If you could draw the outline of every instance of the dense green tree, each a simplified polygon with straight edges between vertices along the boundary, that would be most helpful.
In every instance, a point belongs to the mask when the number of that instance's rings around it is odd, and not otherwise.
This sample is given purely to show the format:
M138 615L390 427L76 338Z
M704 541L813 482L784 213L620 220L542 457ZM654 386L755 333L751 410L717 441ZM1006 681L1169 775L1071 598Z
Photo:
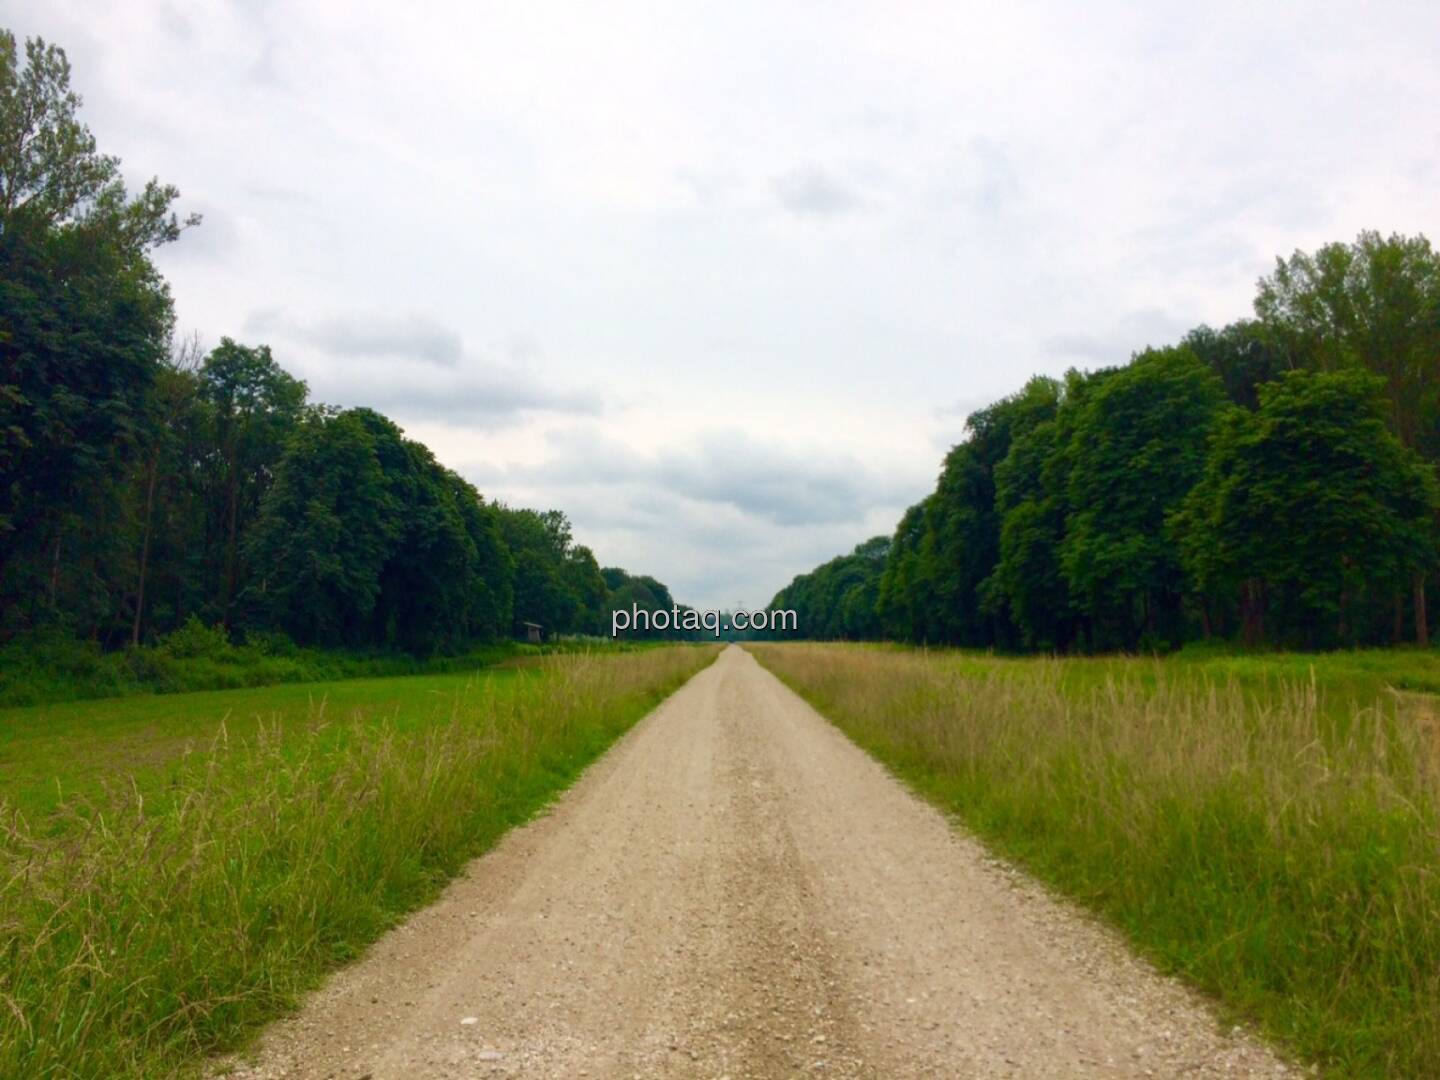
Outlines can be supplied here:
M501 532L514 561L514 618L517 623L538 622L547 634L569 633L580 628L581 602L568 579L567 562L571 541L569 521L559 511L501 508Z
M610 592L592 550L585 545L573 545L568 552L564 565L567 588L577 598L578 606L574 629L587 634L608 633L607 602Z
M1219 377L1230 400L1239 405L1252 409L1258 407L1258 387L1278 378L1293 367L1293 361L1275 343L1262 324L1249 320L1240 320L1219 330L1201 326L1187 333L1180 344L1186 346Z
M887 566L891 539L884 535L874 537L859 544L848 558L851 568L850 583L838 592L839 624L837 628L839 636L852 640L875 640L882 636L879 612L879 594L880 580Z
M996 469L996 509L1001 521L997 565L988 583L985 603L993 609L1003 609L1026 647L1055 650L1066 647L1074 635L1066 585L1059 563L1059 546L1064 533L1065 505L1062 487L1047 467L1054 459L1061 428L1055 419L1037 425L1013 443L1008 454Z
M922 643L938 639L938 630L933 614L936 600L927 588L928 570L927 538L931 536L927 518L933 502L933 495L905 511L892 539L877 587L877 614L883 631L888 637Z
M367 644L381 584L381 574L401 532L400 510L377 451L375 432L360 412L351 411L332 416L316 413L298 426L278 467L274 483L264 498L264 511L250 540L251 555L257 568L256 600L273 622L304 643L357 646Z
M1255 306L1267 332L1294 366L1330 371L1360 366L1384 379L1387 422L1403 443L1433 462L1440 462L1440 256L1426 238L1362 232L1352 244L1327 244L1313 253L1296 252L1287 260L1278 260L1274 274L1261 280ZM1411 585L1411 603L1417 640L1428 642L1426 575L1418 571ZM1397 592L1396 615L1403 615L1403 597Z
M669 588L651 575L638 575L634 579L646 587L661 608L667 608L675 606L675 601Z
M173 510L177 501L186 497L186 466L190 459L185 452L198 414L199 388L196 372L200 362L199 336L192 336L177 346L156 376L147 399L147 413L141 436L140 464L132 487L139 538L130 626L130 645L139 646L147 614L146 604L151 575L152 552L161 557L155 561L176 558L177 554L191 546L182 540L178 548L172 545L167 551L163 545L174 529Z
M683 619L684 613L693 610L685 605L676 603L668 587L650 575L633 576L621 568L609 567L599 572L608 590L601 606L598 634L609 635L612 625L612 613L619 611L651 613L647 628L632 627L623 636L643 639L683 640L699 637L698 632L675 625L676 620ZM666 612L670 625L662 629L655 626L653 616L658 611Z
M153 179L134 197L125 188L118 158L98 153L93 135L77 116L83 100L70 86L70 67L65 51L38 38L26 40L23 68L14 34L0 28L0 215L5 231L46 231L68 226L82 226L88 236L136 255L177 238L182 228L199 222L198 214L181 221L171 208L179 191Z
M625 575L608 591L603 614L604 621L602 632L609 633L612 623L611 614L618 611L651 613L664 609L654 591L647 587L642 580ZM646 637L655 635L636 628L632 625L626 636Z
M296 429L281 460L249 547L257 573L250 592L267 616L303 642L394 648L416 654L455 649L509 632L512 564L500 534L498 510L485 504L470 484L438 464L423 445L404 438L397 425L370 409L355 409L332 415L316 411Z
M1108 374L1076 407L1073 430L1063 451L1068 465L1066 498L1069 510L1059 557L1073 606L1087 619L1092 647L1132 647L1178 641L1183 631L1180 619L1184 585L1178 550L1165 531L1165 517L1188 493L1203 469L1208 431L1224 399L1219 379L1186 347L1143 352L1128 366Z
M835 558L806 574L798 576L772 599L767 609L795 611L799 633L810 639L872 640L882 636L878 605L880 578L885 571L891 542L889 537L877 536L860 544L849 554Z
M208 456L203 474L207 492L209 550L216 555L211 571L215 585L214 615L228 627L233 619L233 605L245 578L243 536L258 515L275 466L303 413L307 395L306 384L283 371L266 346L248 347L223 337L220 345L206 357L199 370L200 395L213 431L213 452Z
M1196 588L1217 595L1238 595L1247 640L1258 642L1266 633L1302 645L1353 644L1367 636L1362 614L1367 599L1382 601L1414 574L1433 565L1437 554L1431 521L1440 501L1434 471L1387 430L1383 380L1353 369L1328 373L1294 372L1261 388L1258 411L1228 410L1216 426L1204 475L1170 523Z
M1440 256L1425 237L1383 236L1376 232L1362 232L1353 244L1328 244L1311 253L1297 251L1287 260L1278 260L1274 273L1260 281L1255 306L1263 325L1291 365L1328 371L1361 366L1385 380L1387 413L1392 429L1404 444L1434 459L1440 455Z
M449 650L508 629L509 605L505 602L511 569L499 532L498 511L482 503L473 487L439 464L426 446L405 438L397 425L371 409L353 410L371 432L397 518L394 543L382 567L371 635L376 644L417 654Z
M512 627L514 562L502 536L500 511L494 503L485 501L476 489L456 473L446 470L445 477L452 490L456 508L475 555L465 579L457 584L466 599L467 611L464 629L468 641L492 640L505 637Z
M936 489L925 516L926 536L921 540L911 588L923 588L934 608L933 629L941 640L979 647L1016 643L1016 634L1004 605L994 602L995 584L990 580L998 563L1001 524L995 501L995 470L1008 454L1013 440L1053 417L1058 403L1058 384L1047 378L1032 379L1022 391L972 415L967 420L968 439L954 447L946 457Z
M166 353L172 318L169 293L149 258L151 249L178 237L182 224L171 209L178 192L153 180L133 197L124 187L117 159L97 153L94 138L76 115L82 101L70 87L70 70L64 52L37 39L26 42L23 66L13 34L0 30L0 603L10 623L84 611L98 619L114 615L110 583L96 568L108 564L119 523L113 489L134 461L146 395Z

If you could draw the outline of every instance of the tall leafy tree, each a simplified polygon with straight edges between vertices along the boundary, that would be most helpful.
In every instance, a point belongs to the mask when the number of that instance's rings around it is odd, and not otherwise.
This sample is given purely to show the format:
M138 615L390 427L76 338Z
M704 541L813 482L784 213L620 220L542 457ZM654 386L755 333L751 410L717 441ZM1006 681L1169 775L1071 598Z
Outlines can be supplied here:
M250 592L267 615L304 642L394 648L417 654L456 648L507 633L510 619L512 563L500 535L497 509L484 503L472 486L436 462L426 447L404 438L398 426L371 409L351 409L333 416L317 411L298 426L279 465L249 546L256 573Z
M570 632L578 628L581 614L581 598L572 587L567 568L571 542L571 529L567 518L559 511L501 508L501 532L514 560L514 619L519 623L528 621L541 624L547 634Z
M199 336L192 336L177 345L152 384L142 439L142 462L136 478L139 542L130 633L131 647L140 645L146 614L147 589L150 583L151 555L156 546L157 518L163 518L173 498L171 491L177 481L184 483L186 433L192 430L198 403L198 382L196 374L200 360Z
M496 505L486 501L474 487L457 474L446 469L444 478L452 490L456 510L461 519L474 558L459 586L467 611L463 628L468 641L489 640L505 637L512 626L514 562L502 536L500 511Z
M1066 582L1059 564L1059 546L1064 533L1065 509L1064 489L1053 470L1062 429L1055 419L1038 425L1015 441L996 471L996 509L1001 521L997 565L989 581L986 604L1003 609L1018 631L1024 647L1061 650L1069 645L1074 635Z
M632 576L621 568L611 567L602 569L602 576L607 585L607 593L602 612L602 633L608 633L612 624L612 613L619 611L631 612L640 611L651 613L667 609L654 589L650 588L642 578ZM640 638L659 637L659 632L654 630L653 622L647 622L642 629L632 626L627 635Z
M1366 634L1359 618L1367 598L1383 597L1399 583L1436 562L1436 547L1431 522L1440 500L1434 470L1387 430L1383 380L1353 369L1326 373L1297 371L1261 388L1258 411L1228 410L1216 428L1203 477L1170 524L1197 587L1215 593L1239 593L1247 640L1259 641L1268 629L1293 642L1310 646L1354 643Z
M798 576L772 599L768 609L795 611L799 629L806 637L816 639L867 640L881 636L878 602L881 575L885 572L891 542L889 537L879 536L861 543L849 554L837 557L809 572Z
M1068 460L1067 499L1070 510L1059 556L1073 605L1088 619L1093 647L1131 647L1177 641L1184 630L1180 620L1184 588L1179 553L1165 529L1165 520L1199 478L1204 464L1207 434L1225 397L1219 379L1186 347L1143 352L1127 367L1108 374L1078 406L1065 454Z
M379 578L402 530L398 504L381 462L374 430L357 410L332 416L316 413L295 428L286 451L277 465L274 485L264 495L263 512L247 544L257 569L253 598L269 619L302 642L334 646L370 644L370 629L381 586Z
M986 600L995 589L990 580L999 560L1000 522L995 503L995 470L1008 454L1013 440L1055 415L1059 389L1053 379L1035 378L1019 393L972 414L967 420L968 438L950 451L945 460L927 520L926 566L927 584L939 603L939 629L946 640L971 646L1014 645L1014 633L1003 606Z
M1252 410L1259 405L1259 387L1280 377L1294 366L1294 359L1278 346L1265 326L1253 320L1241 320L1216 330L1208 326L1201 326L1187 333L1180 344L1186 346L1219 377L1230 401Z
M215 610L220 620L228 627L233 619L233 606L244 580L242 535L255 519L285 445L302 415L307 395L307 384L283 371L266 346L248 347L223 337L220 345L207 356L200 369L200 393L213 429L213 448L208 468L211 550L217 552Z
M153 180L135 195L126 190L116 158L98 153L94 138L78 117L82 99L70 88L70 67L63 51L36 38L25 43L23 64L14 35L0 30L0 606L10 613L60 613L80 600L64 594L68 569L95 565L84 557L86 545L108 545L114 538L113 499L106 495L133 461L145 396L166 353L172 319L169 293L148 256L156 246L175 240L184 226L171 209L178 192Z
M928 589L930 571L927 539L932 534L927 520L934 500L933 495L906 510L893 536L878 583L876 607L882 630L892 638L920 643L939 640L937 621L934 615L935 599Z
M1331 371L1361 366L1383 378L1389 425L1403 443L1432 457L1440 456L1440 256L1426 238L1362 232L1353 244L1328 244L1311 253L1296 251L1288 260L1278 260L1274 272L1260 281L1254 306L1263 324L1292 366Z
M607 567L599 572L607 588L607 593L601 608L598 633L608 634L611 626L611 614L617 610L629 612L633 609L653 614L664 610L669 617L673 609L678 609L682 614L689 609L684 605L677 604L668 587L650 575L631 575L621 568ZM657 628L652 618L648 630L632 628L625 636L654 639L684 639L698 636L695 632L682 630L673 624L664 629Z
M609 591L593 551L585 545L573 545L569 551L565 563L565 573L569 590L576 596L578 603L575 626L577 630L589 634L597 634L608 630L608 622L602 626Z
M1401 441L1433 462L1440 462L1440 256L1426 238L1362 232L1352 244L1328 244L1311 253L1297 251L1287 260L1278 260L1274 273L1260 281L1255 308L1268 333L1294 366L1333 371L1353 366L1369 370L1384 380L1387 422ZM1412 604L1417 640L1428 641L1426 575L1418 571L1412 583Z

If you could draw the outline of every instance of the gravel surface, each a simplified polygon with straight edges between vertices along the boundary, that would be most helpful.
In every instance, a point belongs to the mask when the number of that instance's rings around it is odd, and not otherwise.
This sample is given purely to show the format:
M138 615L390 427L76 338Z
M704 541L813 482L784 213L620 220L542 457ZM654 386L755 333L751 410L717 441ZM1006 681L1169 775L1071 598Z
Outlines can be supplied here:
M1248 1034L1223 1030L1201 999L1133 957L1115 936L996 860L902 786L739 648L732 647L631 731L544 816L514 832L449 887L439 902L411 918L313 996L298 1014L273 1026L247 1058L218 1063L216 1072L245 1078L586 1077L1246 1077L1299 1075Z

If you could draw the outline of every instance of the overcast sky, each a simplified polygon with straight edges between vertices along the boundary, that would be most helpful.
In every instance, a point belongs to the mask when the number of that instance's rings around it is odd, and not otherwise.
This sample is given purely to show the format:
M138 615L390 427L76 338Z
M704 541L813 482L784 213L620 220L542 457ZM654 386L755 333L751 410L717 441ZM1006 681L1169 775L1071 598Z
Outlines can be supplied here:
M883 531L929 489L968 412L1016 389L1032 374L1121 363L1136 349L1248 314L1255 281L1282 254L1374 229L1440 236L1440 3L1213 2L693 4L118 2L0 2L0 25L66 47L92 130L137 181L158 173L206 223L160 254L183 329L265 344L324 401L380 408L492 498L566 511L602 563L654 574L697 606L761 605L794 575Z

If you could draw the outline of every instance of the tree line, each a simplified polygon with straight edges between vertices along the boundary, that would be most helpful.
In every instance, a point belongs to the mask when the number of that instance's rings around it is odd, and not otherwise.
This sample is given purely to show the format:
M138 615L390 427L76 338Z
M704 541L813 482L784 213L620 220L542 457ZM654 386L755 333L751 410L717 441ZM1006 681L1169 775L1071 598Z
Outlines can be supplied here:
M1020 650L1164 649L1207 637L1314 649L1428 639L1435 600L1426 583L1440 562L1440 258L1425 237L1364 232L1352 243L1334 243L1281 260L1258 284L1253 315L1217 330L1202 325L1171 346L1145 349L1123 366L1032 379L1018 392L968 417L965 438L946 455L934 492L906 511L888 542L880 537L790 583L771 604L800 610L800 627L811 636L883 639Z
M152 179L138 194L126 190L116 158L102 154L82 121L65 52L38 39L25 42L23 61L14 35L0 30L0 641L41 629L67 631L111 647L146 643L195 619L236 636L283 632L302 644L433 653L509 635L527 620L552 633L607 633L612 606L672 607L669 591L656 580L600 567L591 549L575 543L564 513L510 507L490 501L382 414L368 408L339 409L310 401L306 384L285 371L266 347L226 339L209 351L176 336L171 294L150 255L200 221L175 214L176 189Z

